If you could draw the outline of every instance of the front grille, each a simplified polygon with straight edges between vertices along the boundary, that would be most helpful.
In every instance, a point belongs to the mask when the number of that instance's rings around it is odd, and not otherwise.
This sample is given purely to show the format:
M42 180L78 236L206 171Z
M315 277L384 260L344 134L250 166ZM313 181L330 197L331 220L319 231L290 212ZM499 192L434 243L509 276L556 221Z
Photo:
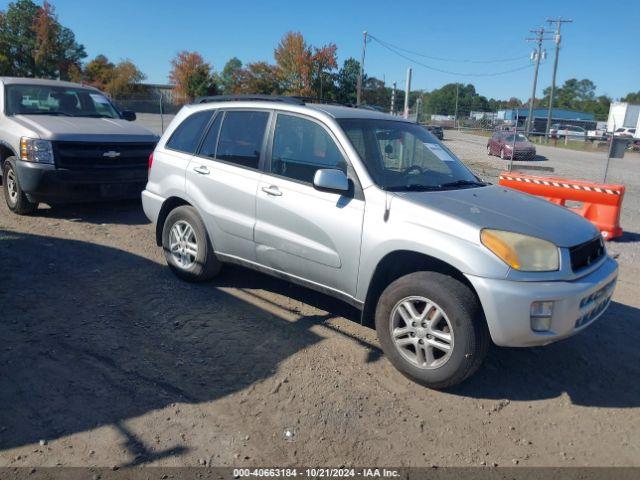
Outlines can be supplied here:
M589 241L584 243L570 248L570 257L572 269L575 272L587 267L599 260L605 253L604 243L602 237L599 236Z
M586 325L600 316L608 306L612 297L616 281L613 280L606 285L595 292L581 299L580 306L580 316L575 323L575 327L578 328Z
M155 147L155 143L143 142L104 143L100 142L53 142L53 148L56 167L75 170L84 169L102 169L147 167L149 155Z

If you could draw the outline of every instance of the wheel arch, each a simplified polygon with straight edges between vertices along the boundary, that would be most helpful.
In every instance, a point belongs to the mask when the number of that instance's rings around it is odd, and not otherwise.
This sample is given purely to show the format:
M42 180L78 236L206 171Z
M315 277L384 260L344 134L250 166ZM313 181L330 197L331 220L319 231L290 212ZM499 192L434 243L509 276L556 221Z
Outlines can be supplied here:
M0 141L0 176L2 176L2 169L4 165L5 160L10 157L17 157L16 153L11 145L3 141Z
M476 290L463 273L456 267L440 259L424 253L407 250L397 250L388 253L378 262L369 285L362 310L361 319L362 325L373 326L377 302L384 289L392 282L405 275L420 271L431 271L441 273L452 277L468 287L479 300Z
M158 246L162 246L162 235L166 219L170 212L176 208L184 205L193 206L188 201L183 198L177 196L173 196L166 199L163 203L160 210L156 223L156 242Z

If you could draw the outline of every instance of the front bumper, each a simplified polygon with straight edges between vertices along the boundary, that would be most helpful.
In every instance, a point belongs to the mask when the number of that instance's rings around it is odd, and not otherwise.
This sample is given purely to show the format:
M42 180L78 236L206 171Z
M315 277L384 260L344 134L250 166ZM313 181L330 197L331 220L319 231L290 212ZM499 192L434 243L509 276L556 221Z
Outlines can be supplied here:
M478 294L482 305L493 342L498 346L521 347L544 345L571 336L581 331L601 316L608 306L615 287L618 271L617 262L608 256L596 270L583 277L573 281L521 282L466 275ZM530 305L536 301L554 301L553 313L550 331L538 332L531 330L530 317Z
M531 160L535 159L536 155L536 151L530 150L516 150L514 158L514 160ZM511 152L512 151L508 150L505 156L508 158L512 157L511 156Z
M53 165L28 162L16 160L17 173L21 188L31 200L51 203L132 198L139 198L141 192L144 188L147 180L147 168L137 167L108 168L100 169L72 170L57 168Z

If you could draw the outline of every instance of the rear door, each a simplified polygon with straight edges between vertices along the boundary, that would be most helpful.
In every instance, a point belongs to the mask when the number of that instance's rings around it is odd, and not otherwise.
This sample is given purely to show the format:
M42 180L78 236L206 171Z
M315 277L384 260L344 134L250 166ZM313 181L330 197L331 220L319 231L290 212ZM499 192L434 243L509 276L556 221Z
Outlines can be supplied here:
M214 113L213 109L194 112L185 118L175 130L162 148L158 149L154 152L153 167L150 172L147 186L147 190L163 195L167 198L173 195L182 193L185 189L185 174L192 157L196 152L202 137Z
M256 193L261 175L260 168L263 156L267 126L271 113L267 110L237 110L220 111L212 123L204 139L197 155L193 157L187 171L187 192L200 209L207 224L216 252L248 260L255 261L255 244L253 238L253 233L256 217Z
M269 267L313 282L351 296L355 293L360 254L360 248L364 207L364 198L344 153L328 128L314 119L290 113L278 113L274 122L269 161L257 193L257 202L255 236L258 262ZM334 168L349 172L353 192L345 195L316 190L313 185L313 178L317 170L323 168Z

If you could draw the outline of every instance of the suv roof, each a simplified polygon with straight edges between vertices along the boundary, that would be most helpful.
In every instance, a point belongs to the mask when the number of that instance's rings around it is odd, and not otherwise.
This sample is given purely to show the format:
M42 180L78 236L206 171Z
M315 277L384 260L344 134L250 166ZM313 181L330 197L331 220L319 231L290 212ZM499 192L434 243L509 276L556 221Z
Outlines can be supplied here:
M253 107L270 108L280 110L298 111L308 108L328 115L336 119L345 118L377 119L382 120L409 121L399 116L395 116L372 109L364 107L361 108L327 103L313 103L319 101L314 99L311 103L300 97L257 95L223 95L221 96L203 97L196 100L190 107L203 107L207 105L215 104L217 108L227 107L232 103L234 108L249 108Z
M33 78L13 77L0 77L0 82L6 85L10 84L31 85L35 85L58 86L67 87L82 88L94 90L99 91L98 89L89 85L84 85L76 83L58 80L44 79Z

